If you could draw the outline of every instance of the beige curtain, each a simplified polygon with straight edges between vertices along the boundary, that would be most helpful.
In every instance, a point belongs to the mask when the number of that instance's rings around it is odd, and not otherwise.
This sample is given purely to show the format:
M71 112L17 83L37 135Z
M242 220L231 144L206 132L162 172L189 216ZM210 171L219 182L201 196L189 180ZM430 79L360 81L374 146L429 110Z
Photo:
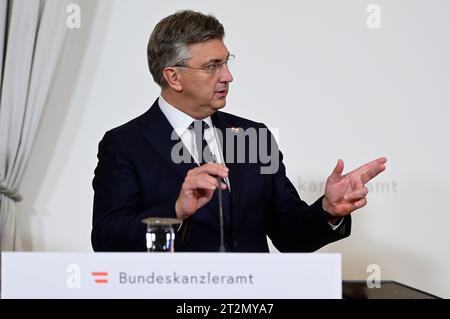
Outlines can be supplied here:
M20 189L21 182L38 128L41 115L45 107L47 98L62 50L66 34L69 30L66 25L67 13L67 6L74 1L58 0L0 0L0 140L0 251L21 250L20 234L17 234L16 219L16 202L21 200Z

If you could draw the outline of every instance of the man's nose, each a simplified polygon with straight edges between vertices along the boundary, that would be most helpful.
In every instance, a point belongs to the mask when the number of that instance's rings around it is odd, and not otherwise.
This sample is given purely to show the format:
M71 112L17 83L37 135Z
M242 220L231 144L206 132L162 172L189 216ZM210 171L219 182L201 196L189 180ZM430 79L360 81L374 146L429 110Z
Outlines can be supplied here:
M220 71L220 82L231 82L233 81L233 77L231 73L227 64L223 64L223 65Z

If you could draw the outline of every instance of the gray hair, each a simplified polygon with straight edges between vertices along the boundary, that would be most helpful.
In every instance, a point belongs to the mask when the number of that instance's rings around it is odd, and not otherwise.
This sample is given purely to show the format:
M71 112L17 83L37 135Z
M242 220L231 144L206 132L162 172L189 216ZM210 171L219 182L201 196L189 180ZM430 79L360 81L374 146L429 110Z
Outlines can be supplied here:
M147 56L149 68L154 80L162 89L168 85L163 76L163 70L167 67L179 65L183 65L191 57L188 46L192 44L199 43L214 39L223 39L225 34L223 26L214 16L188 10L184 10L171 15L161 20L154 29L150 37L147 48Z

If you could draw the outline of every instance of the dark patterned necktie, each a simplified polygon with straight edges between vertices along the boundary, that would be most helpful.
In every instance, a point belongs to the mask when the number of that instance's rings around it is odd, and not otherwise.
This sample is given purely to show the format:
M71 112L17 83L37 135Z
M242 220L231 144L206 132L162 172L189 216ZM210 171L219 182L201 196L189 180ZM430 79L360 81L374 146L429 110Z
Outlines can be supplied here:
M205 131L210 127L206 122L201 120L198 120L193 122L190 126L194 133L195 143L197 152L197 156L200 166L206 163L211 162L217 162L208 145L204 135ZM221 191L222 195L222 203L224 220L224 224L226 232L229 232L230 228L231 218L231 195L228 186L226 189ZM218 202L218 190L214 194L213 198ZM221 179L222 183L226 184L225 180Z

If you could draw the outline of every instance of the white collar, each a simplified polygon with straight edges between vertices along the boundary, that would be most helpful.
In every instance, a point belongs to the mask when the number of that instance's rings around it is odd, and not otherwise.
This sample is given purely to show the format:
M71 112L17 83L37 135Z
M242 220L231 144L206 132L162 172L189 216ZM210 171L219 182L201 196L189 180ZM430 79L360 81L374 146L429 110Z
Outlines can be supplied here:
M171 125L174 129L178 136L182 136L192 123L195 119L171 105L161 96L160 96L158 100L159 105L161 110ZM209 126L211 128L213 127L211 117L209 116L203 119Z

